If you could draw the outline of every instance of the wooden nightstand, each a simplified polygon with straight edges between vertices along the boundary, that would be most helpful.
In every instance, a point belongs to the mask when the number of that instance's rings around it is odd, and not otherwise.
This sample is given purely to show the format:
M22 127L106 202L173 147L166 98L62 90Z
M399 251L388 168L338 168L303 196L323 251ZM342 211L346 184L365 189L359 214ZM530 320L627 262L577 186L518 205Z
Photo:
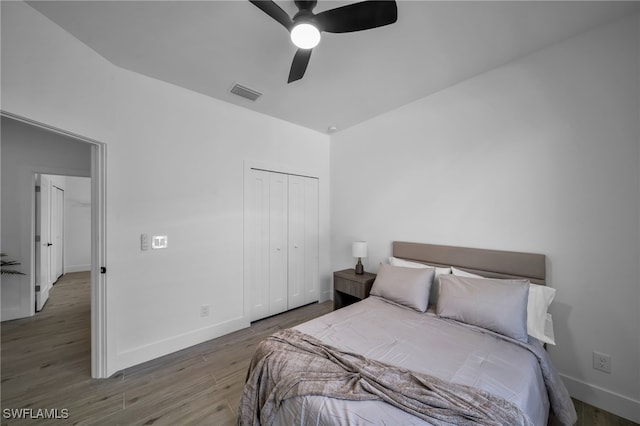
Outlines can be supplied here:
M356 275L354 269L348 269L334 272L334 310L338 309L351 304L368 297L375 279L376 275L371 273L366 272L362 275Z

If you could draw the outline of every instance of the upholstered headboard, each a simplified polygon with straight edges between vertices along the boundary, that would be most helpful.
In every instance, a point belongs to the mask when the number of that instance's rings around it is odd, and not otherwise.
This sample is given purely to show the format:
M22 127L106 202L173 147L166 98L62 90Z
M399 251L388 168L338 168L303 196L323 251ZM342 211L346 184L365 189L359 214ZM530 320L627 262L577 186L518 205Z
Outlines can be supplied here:
M491 278L523 278L528 279L533 283L545 285L546 270L545 265L545 255L539 254L493 250L439 245L393 241L393 256L413 261L426 263L436 266L453 266L466 271Z

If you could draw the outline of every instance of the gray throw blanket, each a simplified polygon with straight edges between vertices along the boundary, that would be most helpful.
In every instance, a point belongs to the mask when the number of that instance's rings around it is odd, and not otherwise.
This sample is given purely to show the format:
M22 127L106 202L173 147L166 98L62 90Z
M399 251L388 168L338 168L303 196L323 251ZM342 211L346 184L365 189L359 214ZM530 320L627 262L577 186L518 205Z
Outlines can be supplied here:
M381 400L435 425L531 425L529 418L510 402L478 389L445 381L428 375L416 373L368 359L360 355L341 351L299 331L290 329L277 332L260 343L250 365L247 380L240 403L238 418L238 425L271 425L282 402L287 399L299 396L319 395L348 400Z

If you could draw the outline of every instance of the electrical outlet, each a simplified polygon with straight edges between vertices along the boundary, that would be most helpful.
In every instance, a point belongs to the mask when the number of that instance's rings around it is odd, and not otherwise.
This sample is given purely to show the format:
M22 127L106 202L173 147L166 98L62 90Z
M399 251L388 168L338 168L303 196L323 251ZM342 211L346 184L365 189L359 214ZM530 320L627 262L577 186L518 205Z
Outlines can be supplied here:
M593 367L594 369L608 373L611 373L611 356L607 354L597 352L593 352Z
M208 317L210 312L210 306L208 305L202 305L200 309L200 316L203 317Z

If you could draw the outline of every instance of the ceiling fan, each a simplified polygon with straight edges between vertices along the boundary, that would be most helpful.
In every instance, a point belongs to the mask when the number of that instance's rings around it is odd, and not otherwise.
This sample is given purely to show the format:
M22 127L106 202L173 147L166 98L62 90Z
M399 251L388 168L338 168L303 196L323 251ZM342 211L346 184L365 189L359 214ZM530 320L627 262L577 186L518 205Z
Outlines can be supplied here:
M282 25L290 32L292 41L298 48L293 60L288 79L288 83L301 79L305 72L310 59L312 49L320 42L320 32L341 33L352 32L375 28L391 24L397 21L397 7L395 1L364 1L332 9L315 14L311 11L318 4L316 0L294 0L299 11L292 18L272 0L248 0L254 5Z

